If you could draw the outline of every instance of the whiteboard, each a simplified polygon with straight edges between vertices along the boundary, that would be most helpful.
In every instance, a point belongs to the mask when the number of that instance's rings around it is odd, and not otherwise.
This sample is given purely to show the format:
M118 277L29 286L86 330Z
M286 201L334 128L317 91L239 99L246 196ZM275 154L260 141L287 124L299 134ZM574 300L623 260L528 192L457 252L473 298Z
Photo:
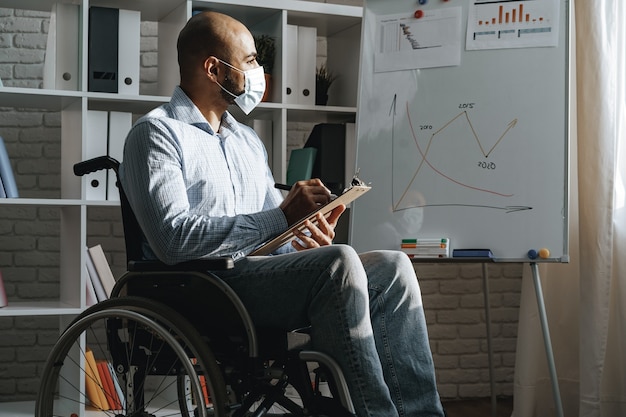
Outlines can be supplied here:
M357 122L357 166L362 180L371 184L372 190L352 206L350 242L359 252L376 249L399 249L403 238L450 238L450 249L491 249L496 261L513 262L529 261L528 250L549 249L550 256L536 261L568 262L568 230L569 2L565 0L471 1L430 1L425 3L403 0L365 0ZM388 67L405 65L411 54L388 56L380 22L403 15L415 23L415 10L424 10L421 17L436 16L460 27L456 32L446 31L449 42L454 33L461 33L459 56L447 55L444 59L458 64L394 70ZM547 24L554 33L555 46L538 46L467 50L468 15L475 19L486 10L500 12L500 21L490 20L491 28L503 27L504 12L525 8L524 16L540 3L553 5L555 11ZM380 73L375 60L391 58ZM405 39L408 29L419 34L419 26L403 25ZM433 17L428 33L445 33L435 30L437 22ZM473 19L470 29L475 38L479 27ZM449 16L459 16L454 23Z

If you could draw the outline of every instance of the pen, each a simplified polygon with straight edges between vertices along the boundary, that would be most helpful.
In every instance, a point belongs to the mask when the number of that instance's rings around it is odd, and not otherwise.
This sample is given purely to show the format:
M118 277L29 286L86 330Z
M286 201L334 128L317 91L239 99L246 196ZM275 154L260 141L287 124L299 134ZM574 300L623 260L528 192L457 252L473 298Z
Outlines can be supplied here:
M290 191L292 187L292 186L284 184L276 183L275 182L274 187L280 190Z
M275 183L274 186L277 189L281 190L290 191L292 187L292 186L284 184L279 183ZM337 195L336 195L332 193L330 195L331 201L337 198Z

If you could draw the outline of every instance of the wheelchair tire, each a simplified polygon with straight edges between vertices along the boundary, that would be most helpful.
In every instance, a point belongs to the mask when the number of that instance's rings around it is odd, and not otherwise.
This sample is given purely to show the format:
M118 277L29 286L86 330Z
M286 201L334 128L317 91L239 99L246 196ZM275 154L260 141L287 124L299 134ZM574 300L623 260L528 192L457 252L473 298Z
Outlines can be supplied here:
M35 409L35 417L85 415L86 408L91 416L157 416L162 415L188 417L227 416L227 402L226 387L220 370L212 352L194 327L176 311L160 303L140 297L122 297L103 301L89 308L75 318L62 334L53 348L44 367ZM117 395L120 401L108 399L118 405L119 410L107 410L95 407L88 399L94 392L92 368L87 365L87 346L99 363L104 362L115 370L111 379L114 385L111 389L123 395ZM212 404L205 406L205 397L208 393ZM79 380L85 381L77 386L69 382ZM203 393L203 383L206 389Z

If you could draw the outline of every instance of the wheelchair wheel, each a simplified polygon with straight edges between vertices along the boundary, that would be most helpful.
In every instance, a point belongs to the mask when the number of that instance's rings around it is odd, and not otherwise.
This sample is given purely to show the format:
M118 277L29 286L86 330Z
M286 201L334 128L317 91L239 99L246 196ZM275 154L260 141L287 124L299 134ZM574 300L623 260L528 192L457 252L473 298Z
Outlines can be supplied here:
M132 416L176 416L187 417L226 416L227 403L226 388L221 372L210 349L194 327L174 310L158 302L138 297L124 297L103 301L91 307L78 316L63 333L53 348L44 367L35 410L35 417L73 416L90 415L125 417ZM76 386L72 381L84 381ZM97 381L101 374L101 385ZM107 378L106 369L110 370Z

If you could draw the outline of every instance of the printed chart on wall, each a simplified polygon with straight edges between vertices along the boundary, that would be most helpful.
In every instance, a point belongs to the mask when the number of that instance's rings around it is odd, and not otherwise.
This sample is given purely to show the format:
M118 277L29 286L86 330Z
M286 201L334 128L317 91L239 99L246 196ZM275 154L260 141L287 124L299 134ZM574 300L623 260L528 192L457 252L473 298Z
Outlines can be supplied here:
M541 253L541 261L568 262L568 82L568 34L569 4L564 0L454 1L432 0L428 2L369 0L365 3L357 129L357 163L361 179L371 183L372 191L353 205L351 243L359 251L375 249L399 249L403 241L419 239L449 239L450 257L455 249L489 249L496 261L529 261L528 254Z

